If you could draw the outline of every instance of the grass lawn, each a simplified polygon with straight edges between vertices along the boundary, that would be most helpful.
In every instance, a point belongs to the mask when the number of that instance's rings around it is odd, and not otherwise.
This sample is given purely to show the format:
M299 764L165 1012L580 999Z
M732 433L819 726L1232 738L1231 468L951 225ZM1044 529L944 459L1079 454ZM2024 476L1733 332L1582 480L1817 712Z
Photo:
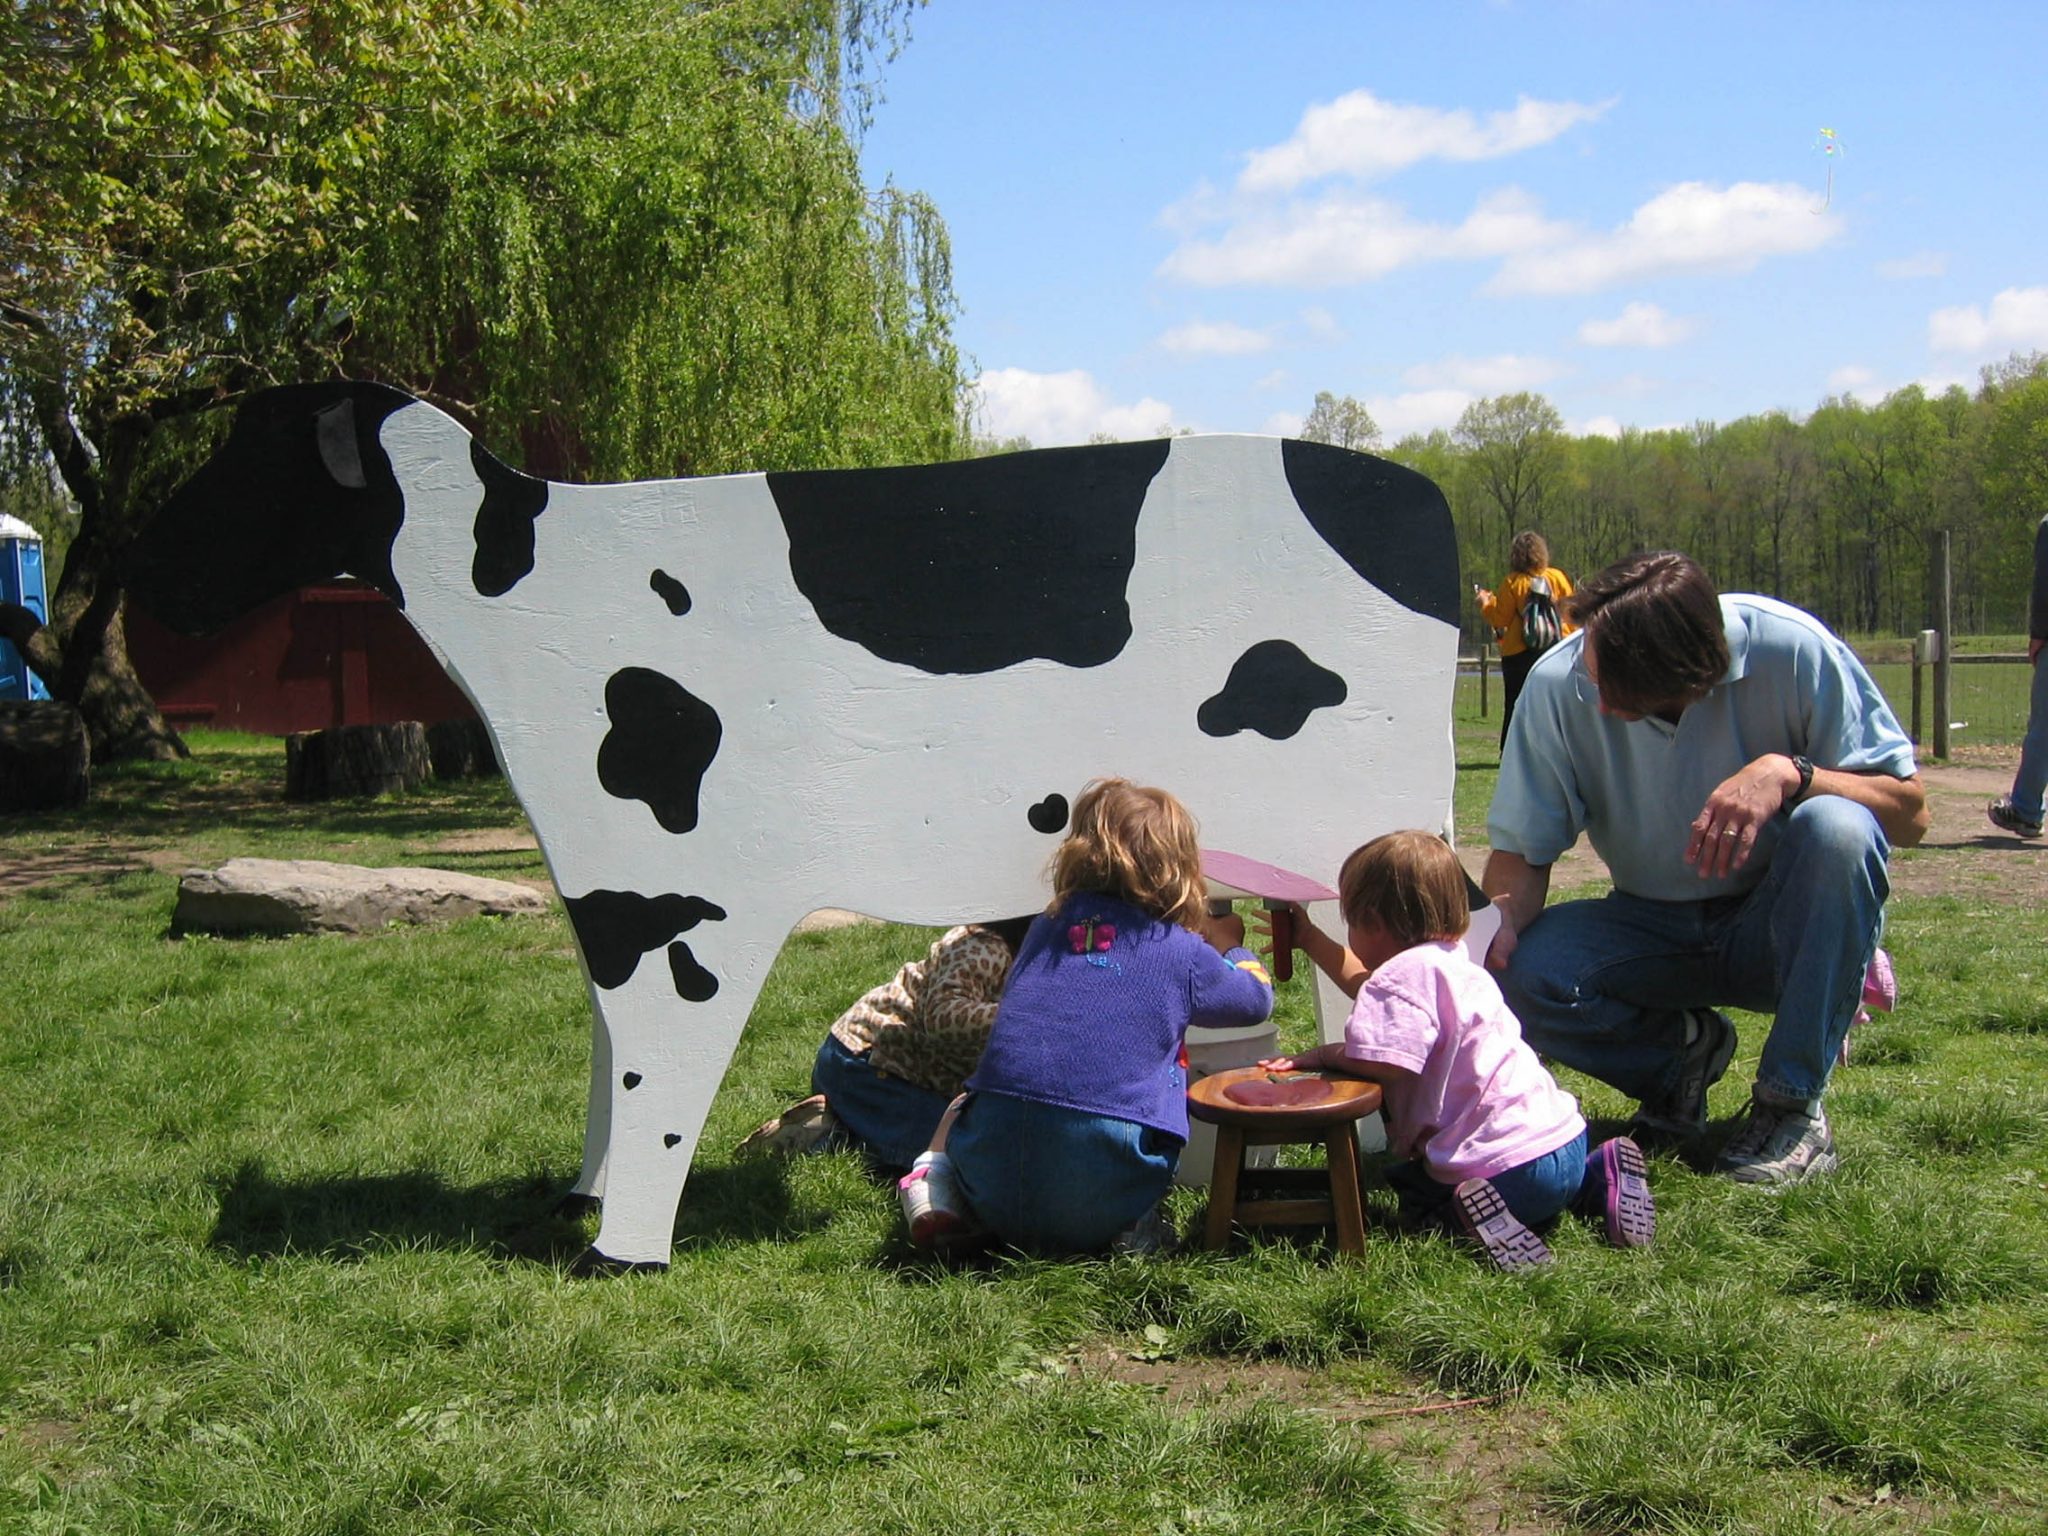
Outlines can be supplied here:
M1906 998L1863 1030L1829 1100L1845 1167L1832 1181L1780 1194L1734 1188L1668 1156L1651 1162L1663 1227L1653 1250L1618 1253L1567 1221L1547 1272L1498 1276L1446 1241L1375 1228L1362 1263L1337 1262L1316 1242L1245 1243L1230 1254L942 1270L905 1247L892 1198L849 1156L738 1164L727 1149L807 1084L809 1056L837 1009L923 945L923 931L873 925L793 938L781 955L711 1117L665 1273L584 1282L565 1273L590 1229L552 1211L580 1156L589 1019L565 921L557 915L343 939L167 939L177 868L240 854L432 865L539 879L510 795L493 783L344 808L285 806L279 743L205 736L192 763L107 771L85 813L0 820L0 1328L0 1532L947 1532L1840 1532L2039 1533L2048 1523L2048 922L2042 903L1901 896L1888 931ZM1460 719L1459 834L1477 841L1494 770L1493 722ZM1724 1119L1741 1106L1762 1028L1741 1016L1743 1050L1712 1102ZM1571 1079L1601 1134L1631 1107L1600 1085ZM1308 1002L1298 980L1282 1000L1285 1039L1308 1042ZM1199 1220L1200 1193L1175 1193L1182 1230Z

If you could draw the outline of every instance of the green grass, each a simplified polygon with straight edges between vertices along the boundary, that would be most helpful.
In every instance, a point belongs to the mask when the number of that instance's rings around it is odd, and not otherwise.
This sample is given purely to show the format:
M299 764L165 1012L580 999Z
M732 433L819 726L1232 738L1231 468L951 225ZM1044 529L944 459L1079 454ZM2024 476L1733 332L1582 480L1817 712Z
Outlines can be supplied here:
M590 1229L552 1211L578 1160L588 1046L587 1004L560 916L347 938L169 940L174 865L248 853L537 873L534 853L436 854L455 831L523 824L501 784L341 808L284 806L277 743L208 737L191 764L105 773L87 812L0 822L0 867L98 850L132 859L118 872L75 868L0 903L0 1532L1447 1532L1451 1531L2022 1533L2048 1519L2048 913L1901 897L1887 933L1906 992L1900 1012L1865 1027L1829 1101L1845 1166L1832 1181L1775 1196L1708 1178L1673 1156L1651 1162L1663 1223L1654 1249L1619 1253L1567 1222L1547 1272L1497 1276L1442 1239L1390 1233L1384 1191L1361 1263L1288 1240L1152 1260L936 1269L902 1244L892 1198L845 1155L766 1165L733 1162L732 1142L807 1085L808 1060L829 1017L923 942L921 931L873 926L792 939L777 963L712 1114L666 1272L598 1282L566 1274ZM1494 724L1459 718L1459 836L1482 842ZM1743 1018L1743 1054L1712 1100L1722 1118L1739 1108L1761 1030ZM1603 1129L1630 1107L1597 1083L1571 1081ZM1282 1008L1289 1039L1312 1028L1300 981ZM1493 1400L1411 1419L1393 1410L1445 1398ZM1175 1193L1183 1229L1200 1218L1200 1192Z

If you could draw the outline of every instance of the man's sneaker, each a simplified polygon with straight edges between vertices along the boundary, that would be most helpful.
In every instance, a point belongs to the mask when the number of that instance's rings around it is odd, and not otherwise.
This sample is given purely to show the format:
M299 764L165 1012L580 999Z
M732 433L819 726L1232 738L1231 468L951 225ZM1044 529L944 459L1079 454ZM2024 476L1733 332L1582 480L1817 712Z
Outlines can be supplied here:
M830 1110L825 1095L818 1094L799 1101L777 1116L763 1123L739 1143L734 1152L740 1156L796 1156L816 1150L840 1131L840 1123Z
M960 1230L965 1224L966 1209L955 1179L950 1161L943 1153L920 1153L910 1171L898 1181L899 1199L913 1245L930 1248L942 1237Z
M1503 1271L1518 1271L1550 1263L1551 1255L1543 1240L1514 1215L1502 1197L1487 1179L1472 1179L1461 1182L1455 1189L1452 1203L1459 1223L1466 1236L1483 1248L1495 1266Z
M1649 1140L1665 1144L1697 1137L1706 1127L1708 1089L1725 1074L1736 1046L1736 1032L1731 1022L1716 1009L1702 1008L1687 1010L1689 1038L1681 1057L1681 1074L1676 1086L1659 1097L1642 1101L1631 1128L1638 1141Z
M1801 1107L1776 1105L1753 1097L1746 1119L1720 1153L1714 1170L1737 1182L1786 1186L1833 1172L1839 1166L1824 1110L1808 1115Z
M1169 1255L1178 1246L1178 1234L1160 1206L1156 1205L1113 1239L1109 1248L1110 1254L1141 1257Z
M2018 809L2010 796L2002 796L1988 804L1987 816L1993 824L2003 830L2025 838L2039 837L2043 830L2043 821L2037 817L2031 819Z
M1617 1137L1599 1144L1589 1157L1580 1199L1582 1210L1601 1219L1607 1242L1618 1247L1648 1246L1655 1236L1656 1222L1654 1201L1647 1179L1643 1156L1637 1144L1629 1137Z

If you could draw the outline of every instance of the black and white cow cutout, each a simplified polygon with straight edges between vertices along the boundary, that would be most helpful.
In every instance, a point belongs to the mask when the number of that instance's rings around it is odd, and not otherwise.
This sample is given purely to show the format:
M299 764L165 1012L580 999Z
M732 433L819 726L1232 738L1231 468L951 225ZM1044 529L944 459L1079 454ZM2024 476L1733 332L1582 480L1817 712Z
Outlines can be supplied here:
M1383 460L1321 445L1235 435L1051 450L929 466L584 486L543 483L500 464L443 412L384 386L342 382L267 390L244 401L227 442L170 501L132 557L130 592L169 624L206 630L293 586L349 572L394 598L484 716L573 921L596 1015L584 1162L574 1192L603 1198L596 1260L665 1264L684 1182L704 1119L769 966L796 921L826 905L923 924L1033 910L1072 795L1091 777L1113 773L1171 788L1201 819L1205 844L1328 878L1355 844L1385 829L1446 825L1454 768L1449 727L1459 580L1444 498L1426 478Z

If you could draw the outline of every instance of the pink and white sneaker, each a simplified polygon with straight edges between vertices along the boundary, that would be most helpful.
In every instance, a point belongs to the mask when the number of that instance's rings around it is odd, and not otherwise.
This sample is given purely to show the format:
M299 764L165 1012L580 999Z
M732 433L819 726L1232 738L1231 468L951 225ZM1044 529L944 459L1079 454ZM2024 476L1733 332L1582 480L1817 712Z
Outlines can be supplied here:
M965 1224L966 1212L949 1159L942 1153L921 1153L911 1168L898 1182L899 1199L912 1243L921 1248L931 1247L942 1237L960 1231Z

